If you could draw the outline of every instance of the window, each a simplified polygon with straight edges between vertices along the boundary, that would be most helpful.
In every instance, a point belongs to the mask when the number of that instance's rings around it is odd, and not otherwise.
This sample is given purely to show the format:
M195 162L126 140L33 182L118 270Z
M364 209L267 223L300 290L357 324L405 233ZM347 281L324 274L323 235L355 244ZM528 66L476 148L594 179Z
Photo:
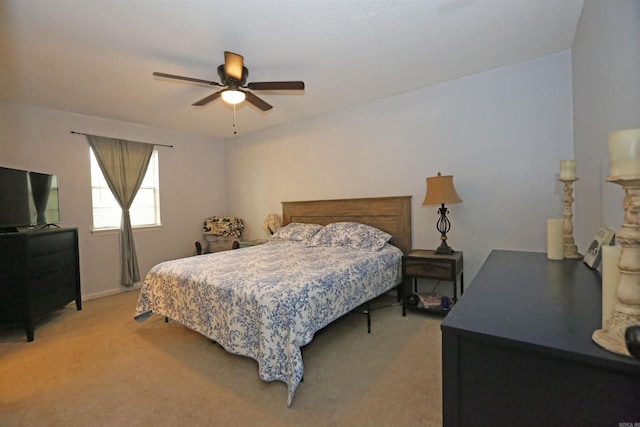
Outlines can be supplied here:
M144 179L130 209L130 215L132 227L139 227L160 225L159 187L158 158L158 151L154 150ZM120 228L122 211L107 184L92 150L90 150L93 217L93 229L107 229Z

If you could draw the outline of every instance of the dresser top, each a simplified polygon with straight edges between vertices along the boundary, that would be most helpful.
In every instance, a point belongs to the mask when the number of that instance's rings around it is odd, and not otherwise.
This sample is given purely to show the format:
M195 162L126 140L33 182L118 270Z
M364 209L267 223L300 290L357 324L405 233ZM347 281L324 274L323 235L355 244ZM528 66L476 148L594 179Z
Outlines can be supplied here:
M594 331L601 328L601 281L599 272L590 269L580 260L549 261L544 253L493 250L467 290L441 324L442 330L462 334L476 334L505 343L528 346L539 351L552 352L588 361L596 359L600 362L626 365L633 369L640 368L640 361L632 358L616 355L601 348L591 340L591 336Z

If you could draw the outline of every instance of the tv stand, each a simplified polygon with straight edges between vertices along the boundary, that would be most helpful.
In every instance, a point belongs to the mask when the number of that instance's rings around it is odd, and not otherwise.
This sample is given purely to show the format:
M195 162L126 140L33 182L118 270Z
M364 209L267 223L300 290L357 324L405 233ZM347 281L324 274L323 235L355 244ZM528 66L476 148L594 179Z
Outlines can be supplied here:
M60 228L57 224L53 223L49 223L41 225L38 229L41 230L55 228L59 229Z
M22 322L29 342L34 340L35 322L43 316L75 300L77 311L82 309L80 281L77 228L56 228L52 229L34 229L0 235L0 322Z

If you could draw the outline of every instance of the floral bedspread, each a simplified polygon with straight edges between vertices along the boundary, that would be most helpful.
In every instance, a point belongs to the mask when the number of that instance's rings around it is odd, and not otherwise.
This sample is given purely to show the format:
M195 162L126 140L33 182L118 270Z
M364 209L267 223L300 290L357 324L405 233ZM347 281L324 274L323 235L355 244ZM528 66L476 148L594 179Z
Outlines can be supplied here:
M346 247L308 247L298 242L272 242L263 245L164 262L153 267L144 280L135 311L135 320L142 321L152 314L167 316L219 343L229 352L250 357L258 361L260 378L265 381L279 380L288 384L288 407L303 376L303 362L300 348L311 341L315 333L339 317L398 284L401 273L401 251L387 243L382 250L374 252Z

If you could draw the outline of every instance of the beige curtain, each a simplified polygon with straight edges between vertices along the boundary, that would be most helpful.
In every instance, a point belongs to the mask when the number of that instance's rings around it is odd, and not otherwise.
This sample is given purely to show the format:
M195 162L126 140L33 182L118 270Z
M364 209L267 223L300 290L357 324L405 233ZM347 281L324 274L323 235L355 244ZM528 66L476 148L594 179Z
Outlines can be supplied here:
M86 135L87 140L95 155L98 163L110 189L122 209L122 216L120 234L121 264L121 284L125 286L131 286L140 280L140 275L130 219L130 207L145 176L154 147L152 144L141 143L92 135Z

